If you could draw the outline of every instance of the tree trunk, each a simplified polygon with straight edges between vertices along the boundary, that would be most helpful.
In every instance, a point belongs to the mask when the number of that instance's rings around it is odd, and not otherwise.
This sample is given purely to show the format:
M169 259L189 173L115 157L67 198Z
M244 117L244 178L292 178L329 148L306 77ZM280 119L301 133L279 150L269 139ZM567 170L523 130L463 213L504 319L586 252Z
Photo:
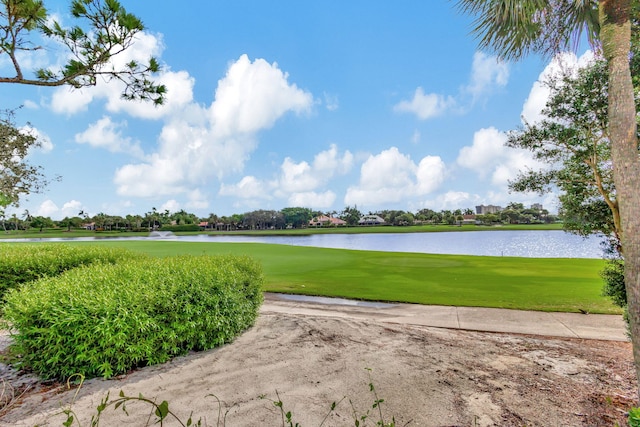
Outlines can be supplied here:
M602 0L600 4L600 36L609 71L609 121L612 157L614 172L614 179L620 211L622 228L622 251L625 262L625 281L636 371L640 394L640 155L638 149L637 129L633 87L629 64L630 34L631 25L630 18L630 0Z

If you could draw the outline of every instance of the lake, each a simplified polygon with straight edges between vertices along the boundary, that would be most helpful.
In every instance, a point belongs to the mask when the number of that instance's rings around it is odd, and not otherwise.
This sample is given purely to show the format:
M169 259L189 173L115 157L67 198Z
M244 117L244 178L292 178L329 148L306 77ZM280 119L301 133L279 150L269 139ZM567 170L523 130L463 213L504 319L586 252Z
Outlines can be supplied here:
M601 238L594 236L585 238L557 230L524 230L520 231L506 230L504 231L476 231L454 232L352 234L320 234L305 236L209 236L192 240L219 242L253 242L359 250L375 250L380 251L491 256L506 256L548 258L602 258Z
M267 243L342 249L443 254L452 254L490 256L505 256L547 258L602 258L601 238L596 236L584 238L558 230L497 230L492 231L439 232L423 233L332 234L319 234L303 236L271 236L213 235L173 236L169 235L157 237L108 238L108 240L172 240L194 242L227 242L231 243L244 242ZM89 237L72 239L61 238L45 239L6 239L1 241L34 241L107 240Z

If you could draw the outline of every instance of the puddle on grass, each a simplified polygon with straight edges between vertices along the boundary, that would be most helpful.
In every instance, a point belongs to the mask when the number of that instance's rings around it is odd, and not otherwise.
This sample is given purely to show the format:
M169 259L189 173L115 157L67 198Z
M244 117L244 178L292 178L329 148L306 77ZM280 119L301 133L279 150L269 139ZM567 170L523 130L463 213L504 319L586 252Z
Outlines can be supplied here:
M302 295L284 294L276 294L277 298L287 300L301 302L309 302L321 304L353 306L373 308L390 308L395 306L395 304L354 300L339 298L334 298Z

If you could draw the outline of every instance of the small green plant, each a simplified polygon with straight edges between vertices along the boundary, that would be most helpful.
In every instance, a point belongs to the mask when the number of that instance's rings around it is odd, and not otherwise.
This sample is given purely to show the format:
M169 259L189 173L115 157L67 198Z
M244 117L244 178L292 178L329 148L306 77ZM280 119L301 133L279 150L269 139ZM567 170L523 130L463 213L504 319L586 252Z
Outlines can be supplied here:
M91 416L90 427L99 427L102 415L110 408L114 410L120 409L128 416L130 415L126 404L131 402L140 403L150 409L145 426L156 425L164 426L167 423L176 424L182 427L201 427L203 424L202 418L194 419L192 413L185 421L169 408L169 403L165 400L159 403L155 400L144 397L141 393L136 396L128 396L121 389L117 398L111 399L109 391L96 408L96 413ZM78 387L71 403L59 413L66 417L62 423L63 427L83 427L77 415L73 410L73 405L84 382L84 376L80 375L73 375L78 378ZM212 397L216 400L218 408L216 427L224 427L230 407L223 414L222 409L224 404L216 395L209 394L205 397ZM70 388L71 378L67 382L67 387Z
M276 395L278 400L271 400L274 406L278 408L280 412L283 427L303 427L299 423L293 421L293 413L290 411L285 411L284 407L284 403L281 398L277 390L276 391ZM334 411L336 408L346 397L343 397L340 401L336 402L335 401L330 405L330 409L317 427L322 427L328 418ZM267 399L266 395L262 395L258 397L262 399Z
M116 398L112 398L108 392L96 408L96 412L91 416L90 427L99 427L102 417L109 408L116 410L120 409L128 416L132 415L126 405L130 403L140 403L149 411L144 426L157 425L163 426L168 423L182 427L188 427L192 426L199 427L203 425L202 417L195 419L192 412L186 420L181 418L171 410L169 402L165 400L159 403L140 394L136 396L128 396L121 390ZM367 421L375 419L375 426L382 427L396 427L395 417L390 422L385 421L381 405L385 401L378 396L375 386L371 378L371 370L367 368L369 378L369 390L373 395L374 401L371 407L363 414L359 414L351 400L352 414L355 427L366 427ZM73 408L76 398L83 384L85 377L79 374L71 377L67 382L69 389L72 378L77 378L77 388L71 403L57 414L65 417L61 424L65 427L83 426ZM276 390L277 400L272 400L263 395L258 398L268 400L280 411L282 427L302 427L300 423L294 421L294 416L292 412L285 409L285 404ZM213 394L206 395L216 400L218 411L215 427L225 427L227 416L232 407L227 407L223 413L225 403ZM335 401L330 405L330 409L317 427L322 427L346 396L339 400ZM377 414L374 418L370 412L372 409Z
M350 401L353 411L353 415L355 422L355 427L364 427L366 422L370 417L370 410L377 411L378 415L375 425L381 427L396 427L395 419L393 416L390 422L386 422L382 410L382 403L384 403L384 399L381 399L378 395L372 380L370 368L364 368L367 370L369 378L369 391L374 395L374 402L372 405L371 409L369 409L363 414L358 415L357 411L356 411L352 402Z
M359 413L355 407L353 402L349 400L351 406L353 419L355 427L366 427L367 423L372 417L371 411L373 410L376 414L375 426L382 427L396 427L395 416L388 423L385 419L382 409L382 404L385 401L379 397L372 379L370 368L364 368L367 370L369 379L369 392L373 394L374 401L370 409L367 409L365 413ZM276 392L277 400L270 401L279 409L283 427L302 427L301 424L294 421L292 411L285 411L284 404L277 391ZM329 417L341 402L346 399L346 396L336 402L335 400L330 406L330 409L318 426L322 427ZM265 394L259 397L265 399Z
M634 407L629 410L628 417L628 422L630 427L640 427L640 407Z

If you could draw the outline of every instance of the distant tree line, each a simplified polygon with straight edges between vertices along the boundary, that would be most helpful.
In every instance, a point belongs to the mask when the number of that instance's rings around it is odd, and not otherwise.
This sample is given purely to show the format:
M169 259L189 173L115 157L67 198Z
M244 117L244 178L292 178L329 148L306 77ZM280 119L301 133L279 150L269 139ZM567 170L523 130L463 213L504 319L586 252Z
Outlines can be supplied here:
M0 210L0 223L4 231L21 230L42 230L46 228L58 228L68 230L83 228L99 231L148 231L173 229L183 231L204 229L220 231L281 229L292 228L296 229L308 227L311 220L321 217L338 218L346 222L346 226L357 226L360 219L365 215L376 215L384 219L386 225L401 226L432 224L460 225L464 223L472 223L480 225L552 223L562 219L543 209L527 209L520 203L509 203L505 209L496 214L474 215L472 208L440 211L425 208L415 212L400 210L386 210L362 212L355 206L347 206L341 211L322 211L301 207L289 207L278 210L258 210L221 217L212 212L206 217L199 217L195 214L182 210L173 213L168 210L160 211L154 207L143 215L131 214L124 216L112 215L101 212L91 216L83 211L74 216L55 221L48 217L32 215L27 209L21 214L14 213L9 216Z

